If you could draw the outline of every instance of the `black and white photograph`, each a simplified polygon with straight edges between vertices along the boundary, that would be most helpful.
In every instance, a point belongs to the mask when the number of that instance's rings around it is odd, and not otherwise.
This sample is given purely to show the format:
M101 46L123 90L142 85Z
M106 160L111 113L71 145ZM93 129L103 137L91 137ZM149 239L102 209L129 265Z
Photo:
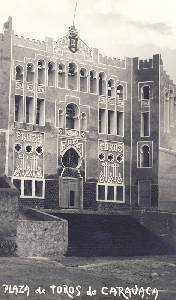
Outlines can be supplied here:
M62 0L1 0L0 19L0 300L116 300L176 300L176 2L172 0Z

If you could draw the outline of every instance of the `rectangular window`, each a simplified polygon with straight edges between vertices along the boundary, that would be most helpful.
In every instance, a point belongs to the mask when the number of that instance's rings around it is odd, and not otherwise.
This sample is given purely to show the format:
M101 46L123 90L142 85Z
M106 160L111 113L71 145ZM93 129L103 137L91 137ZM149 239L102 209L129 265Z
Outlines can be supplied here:
M106 110L104 109L99 109L99 133L105 133L106 131Z
M149 112L145 112L141 114L141 136L144 136L145 137L150 135L149 130Z
M123 112L117 111L117 135L123 136Z
M20 194L21 196L21 180L19 179L14 179L13 182L14 186L16 187Z
M123 197L124 199L123 194L123 186L117 186L116 189L116 201L123 201Z
M107 200L111 201L114 200L114 186L107 186Z
M26 123L33 123L33 110L34 112L33 103L33 98L29 97L26 97Z
M74 207L75 205L75 191L70 191L70 207Z
M114 128L115 130L114 121L114 111L108 110L108 134L114 134Z
M15 113L14 119L15 117L15 122L23 122L23 97L18 95L15 95L15 102L14 115Z
M41 99L37 98L37 102L36 113L36 124L39 125L44 126L44 112L45 114L44 105L44 99Z
M105 200L105 186L103 185L98 185L98 200Z
M43 195L43 181L35 181L35 196L38 197L42 197Z
M24 196L32 196L32 180L24 180Z

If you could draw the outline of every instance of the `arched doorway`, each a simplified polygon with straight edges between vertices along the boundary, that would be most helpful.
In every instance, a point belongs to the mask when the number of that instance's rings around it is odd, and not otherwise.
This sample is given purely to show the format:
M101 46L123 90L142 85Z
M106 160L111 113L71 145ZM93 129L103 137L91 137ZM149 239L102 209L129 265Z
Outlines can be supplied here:
M69 148L64 154L62 157L62 164L64 168L62 174L60 178L60 189L59 206L62 208L77 209L82 207L82 179L80 176L78 169L80 165L81 161L80 157L77 151L73 148Z

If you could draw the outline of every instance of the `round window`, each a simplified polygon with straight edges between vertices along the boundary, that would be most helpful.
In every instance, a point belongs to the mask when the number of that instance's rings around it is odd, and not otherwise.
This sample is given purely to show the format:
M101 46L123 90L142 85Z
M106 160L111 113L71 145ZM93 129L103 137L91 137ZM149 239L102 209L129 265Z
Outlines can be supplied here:
M36 148L36 152L39 156L40 155L43 153L43 149L42 146L37 146Z
M32 145L26 145L25 150L26 148L26 153L30 154L31 152L32 154L33 148L32 150Z
M112 162L114 159L114 155L110 153L108 156L108 161Z
M106 156L102 153L99 154L99 159L100 161L104 161L105 157Z
M15 148L15 152L17 152L18 153L22 151L22 145L18 143L14 145L16 146L13 148Z
M116 158L119 163L121 163L123 159L122 155L118 155L117 158Z

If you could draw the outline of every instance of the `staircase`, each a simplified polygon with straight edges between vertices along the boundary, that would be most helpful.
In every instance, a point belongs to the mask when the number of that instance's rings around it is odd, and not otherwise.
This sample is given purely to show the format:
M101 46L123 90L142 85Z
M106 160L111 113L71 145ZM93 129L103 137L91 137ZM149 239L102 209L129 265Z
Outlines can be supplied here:
M67 219L68 223L68 248L67 255L70 256L128 256L147 255L166 254L169 250L165 244L155 235L140 224L130 216L125 216L121 215L117 216L99 215L75 214L66 213L62 214L57 213L55 216Z

